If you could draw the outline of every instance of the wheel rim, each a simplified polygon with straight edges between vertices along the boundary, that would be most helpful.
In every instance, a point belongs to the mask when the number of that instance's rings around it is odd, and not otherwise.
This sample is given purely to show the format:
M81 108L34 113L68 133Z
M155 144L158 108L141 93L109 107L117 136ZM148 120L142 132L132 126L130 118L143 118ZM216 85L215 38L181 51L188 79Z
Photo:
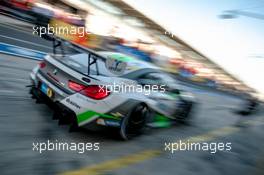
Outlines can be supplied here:
M132 137L136 136L142 133L142 131L145 125L147 114L148 116L148 108L146 106L142 105L138 106L132 111L132 112L130 116L127 121L127 123L125 127L125 134L127 139L131 138Z

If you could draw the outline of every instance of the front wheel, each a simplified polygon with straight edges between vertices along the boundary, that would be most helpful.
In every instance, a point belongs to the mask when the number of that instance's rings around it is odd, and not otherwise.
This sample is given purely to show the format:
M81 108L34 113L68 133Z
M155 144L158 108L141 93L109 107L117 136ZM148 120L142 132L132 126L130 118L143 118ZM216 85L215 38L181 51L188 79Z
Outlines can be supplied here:
M129 116L124 117L121 123L120 134L121 138L124 140L128 140L143 133L144 129L145 129L146 123L147 118L150 114L149 108L146 105L141 103L141 104L136 105L130 112L128 115Z

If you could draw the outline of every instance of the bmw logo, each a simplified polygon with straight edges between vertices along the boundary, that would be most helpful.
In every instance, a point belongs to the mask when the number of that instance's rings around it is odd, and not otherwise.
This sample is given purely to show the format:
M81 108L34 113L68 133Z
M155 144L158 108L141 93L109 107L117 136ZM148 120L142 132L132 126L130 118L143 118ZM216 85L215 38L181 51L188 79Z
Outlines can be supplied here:
M58 71L56 70L58 69L54 69L53 74L56 75Z

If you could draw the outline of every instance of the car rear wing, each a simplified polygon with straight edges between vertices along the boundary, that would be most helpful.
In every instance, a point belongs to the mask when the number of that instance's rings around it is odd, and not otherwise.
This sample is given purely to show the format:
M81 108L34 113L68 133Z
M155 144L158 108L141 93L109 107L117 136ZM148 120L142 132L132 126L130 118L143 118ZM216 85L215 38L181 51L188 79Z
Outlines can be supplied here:
M53 35L50 35L45 38L53 42L53 54L54 56L58 55L57 49L60 49L61 53L60 55L65 56L66 56L65 47L70 48L79 53L87 53L88 59L88 75L90 75L90 67L95 63L97 75L99 75L98 65L97 61L98 59L103 61L105 62L106 60L107 59L98 54L94 51L90 49L74 43L57 36Z

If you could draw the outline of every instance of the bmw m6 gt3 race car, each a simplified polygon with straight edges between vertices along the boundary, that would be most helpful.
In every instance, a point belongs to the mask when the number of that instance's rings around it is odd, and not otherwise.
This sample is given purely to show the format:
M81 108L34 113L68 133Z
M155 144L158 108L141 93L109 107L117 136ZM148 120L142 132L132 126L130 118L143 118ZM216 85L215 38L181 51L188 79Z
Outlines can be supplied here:
M30 92L38 101L42 100L51 102L54 107L55 113L59 120L70 124L71 128L85 127L93 125L100 125L118 128L121 137L126 140L141 134L146 126L157 127L161 127L169 124L172 122L184 122L188 119L195 101L193 95L180 89L176 81L168 74L150 63L144 62L137 59L120 53L108 52L96 52L76 45L81 53L69 55L59 54L50 54L34 68L30 76L32 83Z

